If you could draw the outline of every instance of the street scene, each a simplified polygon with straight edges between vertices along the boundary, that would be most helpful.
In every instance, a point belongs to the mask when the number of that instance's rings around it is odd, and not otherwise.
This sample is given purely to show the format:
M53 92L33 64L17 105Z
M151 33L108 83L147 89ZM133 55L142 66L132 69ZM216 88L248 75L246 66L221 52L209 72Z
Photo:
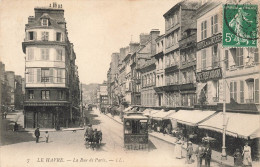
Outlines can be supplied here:
M260 148L259 39L259 0L233 0L214 1L210 0L144 0L136 1L120 0L96 1L86 0L50 1L37 1L1 0L0 5L0 39L5 42L0 44L0 74L1 78L0 117L1 130L0 135L0 167L32 166L140 166L201 167L260 166Z
M165 141L157 137L149 136L149 150L144 150L140 151L134 150L128 150L124 149L123 129L123 125L110 115L101 114L97 108L90 112L84 111L89 119L89 123L93 125L93 129L101 130L103 134L103 139L101 143L97 148L93 149L87 146L84 140L84 134L85 130L80 129L75 132L71 130L55 131L48 129L40 129L40 134L39 143L35 144L34 130L28 131L21 131L13 132L10 125L17 117L20 113L15 113L8 115L6 120L2 120L1 139L1 155L9 155L1 162L3 166L15 166L21 164L28 166L64 166L65 164L69 166L84 166L88 165L92 166L120 166L124 165L129 166L141 166L145 162L145 166L159 166L162 162L166 166L195 166L196 156L192 156L194 163L190 164L185 163L186 161L186 150L183 148L182 158L178 159L176 157L174 144ZM44 134L46 130L49 130L49 141L46 143ZM226 166L213 161L210 166ZM14 161L5 161L13 158L14 156L20 158ZM93 162L89 161L92 157ZM19 121L20 125L24 123ZM8 153L12 151L12 155Z

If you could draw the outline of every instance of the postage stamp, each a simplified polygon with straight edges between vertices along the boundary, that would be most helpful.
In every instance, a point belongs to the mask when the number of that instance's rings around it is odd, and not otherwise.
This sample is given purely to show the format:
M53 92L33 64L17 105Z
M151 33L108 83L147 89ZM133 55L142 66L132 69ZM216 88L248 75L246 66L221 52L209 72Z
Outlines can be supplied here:
M222 39L223 47L257 47L258 31L258 20L257 15L258 7L257 5L249 4L227 4L223 5L223 35Z

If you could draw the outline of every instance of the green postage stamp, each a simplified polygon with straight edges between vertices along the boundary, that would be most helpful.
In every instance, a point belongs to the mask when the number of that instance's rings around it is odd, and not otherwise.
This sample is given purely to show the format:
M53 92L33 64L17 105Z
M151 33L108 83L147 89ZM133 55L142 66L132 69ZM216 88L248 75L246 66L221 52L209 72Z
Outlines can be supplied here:
M226 4L224 5L223 6L223 33L222 42L224 47L257 47L258 29L258 20L257 16L258 12L258 7L257 5L245 4Z

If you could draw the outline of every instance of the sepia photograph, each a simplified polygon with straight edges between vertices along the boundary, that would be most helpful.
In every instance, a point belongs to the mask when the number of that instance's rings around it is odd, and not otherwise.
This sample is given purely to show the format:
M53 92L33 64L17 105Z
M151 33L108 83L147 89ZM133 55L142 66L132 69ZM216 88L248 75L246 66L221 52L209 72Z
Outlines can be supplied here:
M259 36L260 0L254 0L0 0L0 128L0 167L154 167L260 167L260 83Z

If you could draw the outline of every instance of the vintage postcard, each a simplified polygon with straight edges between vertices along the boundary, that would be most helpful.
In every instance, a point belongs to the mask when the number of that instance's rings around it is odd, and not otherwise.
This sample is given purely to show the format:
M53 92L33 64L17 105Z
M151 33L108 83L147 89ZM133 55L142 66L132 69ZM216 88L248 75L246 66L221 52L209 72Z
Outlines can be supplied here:
M254 0L80 0L0 0L0 76L1 82L0 95L0 167L80 167L86 166L165 167L203 167L260 166L260 100L259 35L260 1Z

